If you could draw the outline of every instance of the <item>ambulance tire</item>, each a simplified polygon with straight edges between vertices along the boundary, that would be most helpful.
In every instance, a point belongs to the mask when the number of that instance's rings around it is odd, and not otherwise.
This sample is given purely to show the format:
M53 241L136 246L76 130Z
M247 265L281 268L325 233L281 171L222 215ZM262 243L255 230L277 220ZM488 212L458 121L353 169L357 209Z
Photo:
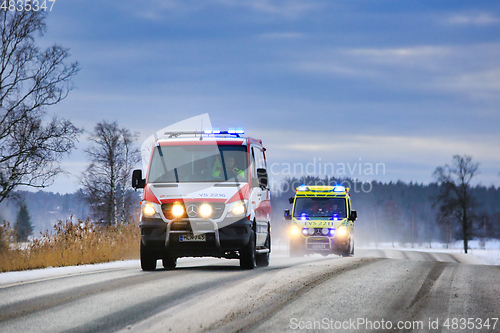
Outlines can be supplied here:
M240 252L240 267L243 269L254 269L256 266L255 236L255 232L251 229L250 239L248 243Z
M265 246L268 250L269 248L269 252L260 254L257 254L256 261L258 267L265 267L269 266L270 252L270 243L271 245L270 236L269 232L266 239Z
M347 249L341 252L341 256L343 257L347 257L351 256L351 242L349 242L349 245Z
M352 256L354 256L354 253L355 245L353 240L352 243L350 254Z
M141 242L140 251L140 255L141 269L145 271L154 271L156 268L156 264L157 260L156 256L154 252L150 250Z
M165 255L162 260L163 266L166 269L175 269L177 262L177 258L168 256L169 255Z

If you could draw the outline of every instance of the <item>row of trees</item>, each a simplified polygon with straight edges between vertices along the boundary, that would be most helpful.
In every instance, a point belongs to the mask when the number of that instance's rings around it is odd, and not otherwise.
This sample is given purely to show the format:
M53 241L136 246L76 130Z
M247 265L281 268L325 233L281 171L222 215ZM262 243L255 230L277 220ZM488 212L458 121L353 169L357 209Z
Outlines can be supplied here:
M15 189L21 186L44 188L52 184L56 176L63 172L60 166L61 159L70 154L83 131L68 120L55 117L48 119L47 108L64 100L73 88L72 79L79 71L78 63L69 61L68 49L55 45L42 50L35 43L36 37L42 36L46 29L46 13L42 11L15 11L1 10L0 15L0 32L1 36L0 55L0 203L6 199L17 196ZM110 123L105 121L97 124L89 140L94 144L86 150L91 162L81 180L85 199L89 203L95 219L110 224L124 223L130 216L131 196L128 182L132 167L139 161L139 152L133 145L138 135L119 127L116 122ZM20 213L25 211L26 207L22 203Z

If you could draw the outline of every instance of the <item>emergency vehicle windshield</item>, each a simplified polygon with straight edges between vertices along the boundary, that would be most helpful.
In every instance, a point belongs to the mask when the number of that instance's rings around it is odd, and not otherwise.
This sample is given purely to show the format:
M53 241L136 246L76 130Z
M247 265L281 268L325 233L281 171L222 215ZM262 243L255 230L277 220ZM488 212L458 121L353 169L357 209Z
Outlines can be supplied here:
M248 167L247 150L247 146L215 145L169 145L167 146L156 146L154 149L148 174L148 183L164 183L172 182L176 183L193 182L209 182L228 181L247 182L247 171Z
M302 198L296 198L295 202L294 213L294 217L298 218L321 217L326 217L330 219L334 219L336 218L341 219L346 218L346 200L341 198L321 198L306 197Z

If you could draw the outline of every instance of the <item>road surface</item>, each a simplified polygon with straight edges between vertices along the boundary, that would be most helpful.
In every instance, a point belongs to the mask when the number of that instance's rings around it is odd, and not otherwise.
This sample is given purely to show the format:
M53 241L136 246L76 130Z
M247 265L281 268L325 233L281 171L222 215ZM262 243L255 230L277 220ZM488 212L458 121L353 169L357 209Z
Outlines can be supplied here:
M476 265L473 256L460 254L430 253L411 251L356 249L356 256L348 258L315 255L302 258L290 258L285 255L271 255L271 266L248 271L240 270L237 260L202 258L179 259L178 268L172 271L160 269L153 272L142 272L138 264L71 273L65 273L32 279L24 277L19 281L0 279L0 332L105 332L109 331L138 332L298 332L302 331L359 332L500 332L500 306L500 266Z

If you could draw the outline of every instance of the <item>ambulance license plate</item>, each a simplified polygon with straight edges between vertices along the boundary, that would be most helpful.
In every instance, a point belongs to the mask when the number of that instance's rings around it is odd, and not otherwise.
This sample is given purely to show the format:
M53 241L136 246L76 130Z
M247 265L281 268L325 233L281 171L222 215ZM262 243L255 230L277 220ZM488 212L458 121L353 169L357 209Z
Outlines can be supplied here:
M180 242L201 242L206 241L206 235L204 234L195 235L191 234L181 234L180 237Z
M312 244L312 249L319 250L324 250L326 248L326 244Z

